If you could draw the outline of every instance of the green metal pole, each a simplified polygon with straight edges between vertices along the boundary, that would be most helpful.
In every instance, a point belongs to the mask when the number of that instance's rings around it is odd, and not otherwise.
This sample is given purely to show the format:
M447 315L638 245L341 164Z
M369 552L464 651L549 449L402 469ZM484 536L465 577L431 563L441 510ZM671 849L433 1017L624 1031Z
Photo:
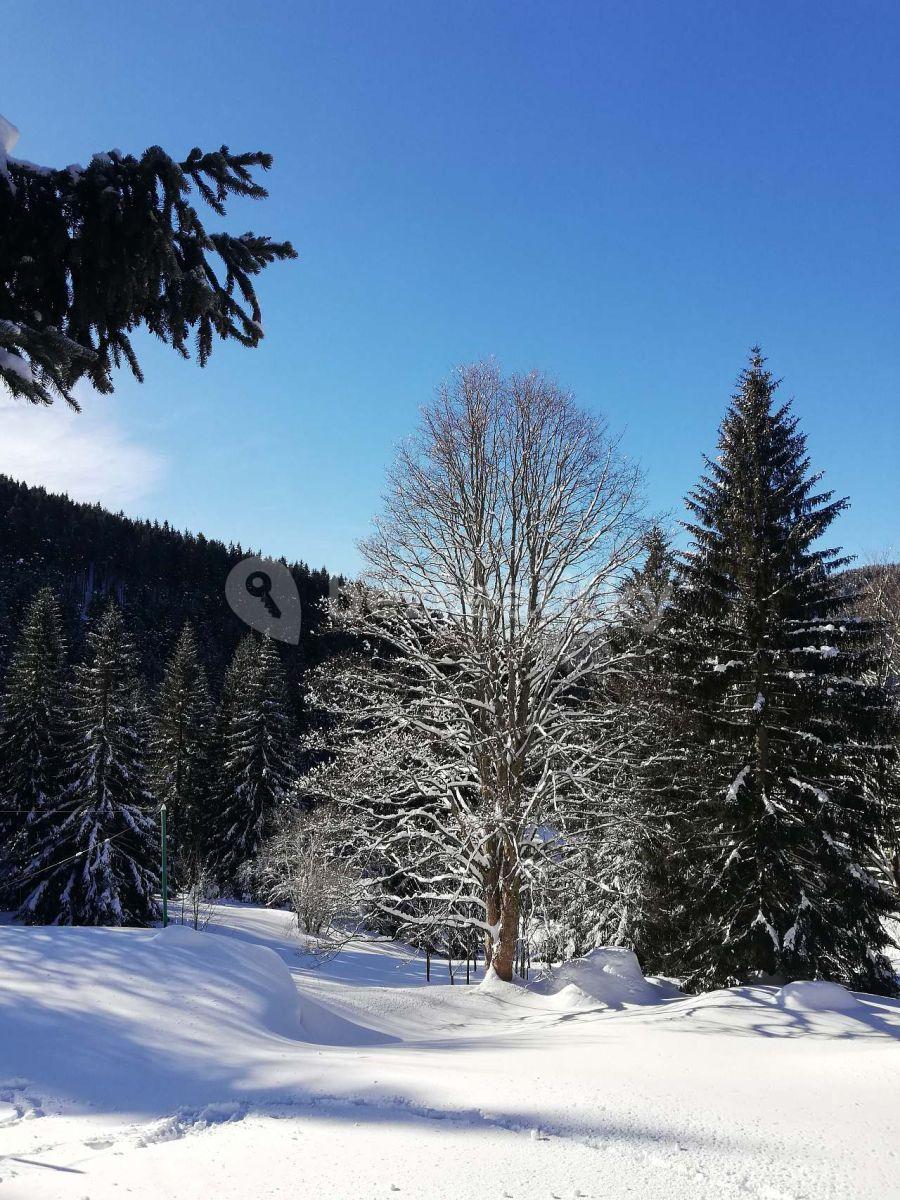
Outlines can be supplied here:
M167 867L167 849L166 822L167 810L164 802L160 810L161 832L161 865L162 885L163 927L168 927L168 890Z

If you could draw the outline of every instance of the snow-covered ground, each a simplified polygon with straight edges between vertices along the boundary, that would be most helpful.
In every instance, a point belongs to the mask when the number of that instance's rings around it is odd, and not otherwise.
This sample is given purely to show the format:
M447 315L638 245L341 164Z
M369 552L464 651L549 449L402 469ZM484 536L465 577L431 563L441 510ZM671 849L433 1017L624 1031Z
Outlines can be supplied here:
M530 990L492 982L482 987L424 982L424 964L395 945L357 942L323 965L304 953L286 914L247 906L220 906L207 932L0 928L0 1199L253 1198L554 1197L786 1200L900 1197L900 1003L811 989L742 988L691 998L641 978L627 954L602 952Z

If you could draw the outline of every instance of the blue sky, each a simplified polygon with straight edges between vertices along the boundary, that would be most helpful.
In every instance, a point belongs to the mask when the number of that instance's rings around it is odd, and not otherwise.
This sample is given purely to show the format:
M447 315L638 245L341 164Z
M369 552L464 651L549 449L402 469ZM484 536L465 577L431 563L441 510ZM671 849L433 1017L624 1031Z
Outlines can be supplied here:
M494 355L506 369L544 368L625 433L625 448L645 466L650 506L681 516L680 498L696 479L749 346L758 340L796 403L816 467L854 503L835 536L860 556L897 548L900 351L900 72L900 5L886 3L594 3L272 2L5 0L5 46L0 111L22 130L17 155L61 166L113 147L136 152L155 142L179 156L195 145L269 149L275 157L267 202L235 204L228 225L293 239L301 259L271 268L259 282L267 337L259 351L220 346L204 370L141 338L145 385L122 373L115 399L87 397L82 418L0 409L0 467L142 515L347 572L359 567L354 541L367 532L394 445L415 427L417 408L457 363Z

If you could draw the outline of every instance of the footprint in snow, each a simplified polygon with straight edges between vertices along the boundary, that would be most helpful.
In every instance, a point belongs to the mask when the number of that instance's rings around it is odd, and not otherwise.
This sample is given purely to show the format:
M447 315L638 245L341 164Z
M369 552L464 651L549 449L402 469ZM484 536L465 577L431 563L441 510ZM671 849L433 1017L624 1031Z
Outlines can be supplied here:
M139 1130L133 1145L140 1148L163 1142L178 1140L190 1133L201 1132L215 1126L242 1120L248 1111L246 1105L236 1102L220 1102L209 1104L199 1109L180 1109L174 1115L157 1121Z

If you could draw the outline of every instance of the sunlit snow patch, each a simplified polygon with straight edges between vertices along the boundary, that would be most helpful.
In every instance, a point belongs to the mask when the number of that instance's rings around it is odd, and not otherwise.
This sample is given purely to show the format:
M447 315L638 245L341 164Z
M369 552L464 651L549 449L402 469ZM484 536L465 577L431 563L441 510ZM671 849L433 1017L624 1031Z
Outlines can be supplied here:
M823 981L798 981L781 987L777 997L779 1003L788 1010L804 1012L860 1012L863 1007L853 994L839 984Z
M166 959L175 959L185 966L191 965L189 1003L192 1008L221 1007L223 1012L230 1009L236 1017L240 1013L250 1027L255 1026L283 1036L295 1038L304 1036L300 998L290 973L281 958L271 949L198 932L185 925L170 925L149 939L149 943ZM160 972L169 970L160 963Z
M620 1008L626 1005L653 1005L678 997L682 994L671 984L650 980L644 977L634 951L619 947L605 947L592 950L582 958L571 960L553 969L533 986L535 991L557 998L561 1007L578 1008L602 1006Z

